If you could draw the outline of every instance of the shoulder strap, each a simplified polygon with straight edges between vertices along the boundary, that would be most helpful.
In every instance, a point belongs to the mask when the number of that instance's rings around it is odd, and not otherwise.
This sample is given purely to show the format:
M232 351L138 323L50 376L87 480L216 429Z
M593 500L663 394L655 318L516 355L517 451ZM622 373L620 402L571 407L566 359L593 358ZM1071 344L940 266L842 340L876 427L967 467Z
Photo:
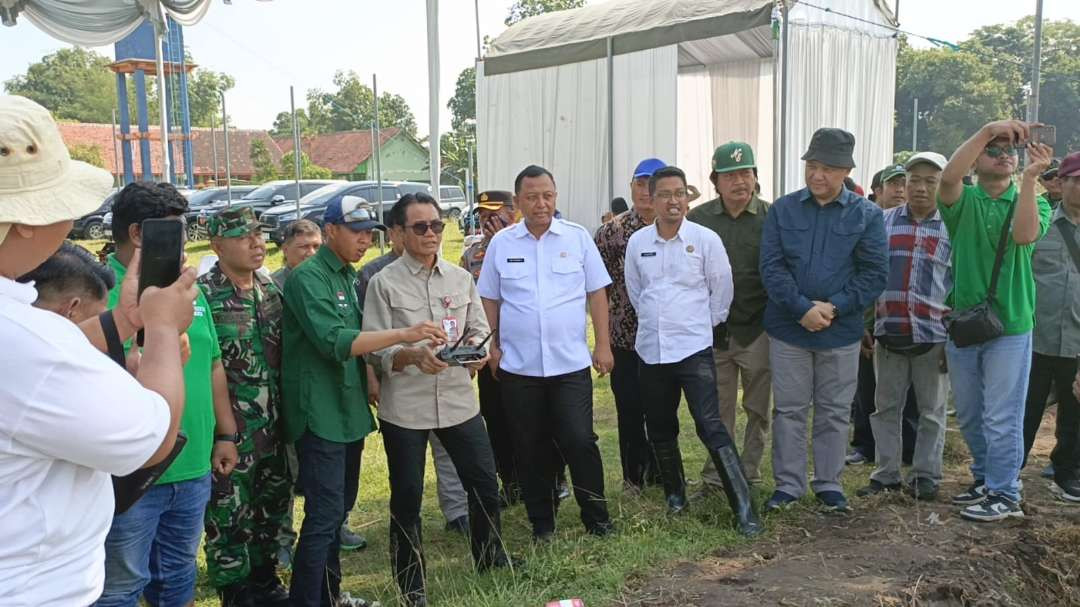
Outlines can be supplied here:
M997 247L995 260L992 272L990 284L987 297L987 301L993 301L996 294L996 290L1004 255L1007 248L1007 241L1015 208L1017 203L1015 201L1011 206L1004 222Z
M1062 235L1070 254L1075 267L1079 273L1080 271L1080 245L1078 245L1075 238L1076 229L1074 226L1071 234L1062 222L1058 222L1057 226Z

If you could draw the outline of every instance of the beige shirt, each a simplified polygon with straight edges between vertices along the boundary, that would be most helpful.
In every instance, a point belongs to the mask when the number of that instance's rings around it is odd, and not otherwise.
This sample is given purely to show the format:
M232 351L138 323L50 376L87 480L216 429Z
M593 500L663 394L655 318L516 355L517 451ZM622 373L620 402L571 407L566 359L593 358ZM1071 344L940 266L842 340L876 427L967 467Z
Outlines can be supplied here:
M423 321L442 323L448 318L456 320L456 332L458 338L468 329L471 336L466 339L476 344L488 336L489 328L479 295L469 272L440 258L433 269L428 269L407 253L376 274L369 283L364 305L363 330L372 331L409 327ZM378 419L406 428L415 429L444 428L460 424L479 414L479 407L468 369L458 366L452 366L436 375L425 374L413 364L400 371L393 371L393 356L403 347L398 345L371 353L366 357L381 381Z

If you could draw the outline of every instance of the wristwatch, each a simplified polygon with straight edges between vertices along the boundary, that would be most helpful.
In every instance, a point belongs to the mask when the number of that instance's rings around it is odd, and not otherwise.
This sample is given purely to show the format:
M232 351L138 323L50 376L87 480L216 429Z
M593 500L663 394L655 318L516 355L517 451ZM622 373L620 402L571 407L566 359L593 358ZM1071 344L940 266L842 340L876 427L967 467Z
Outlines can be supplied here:
M214 438L215 442L232 442L238 445L241 441L241 435L238 433L233 433L231 434L216 434Z

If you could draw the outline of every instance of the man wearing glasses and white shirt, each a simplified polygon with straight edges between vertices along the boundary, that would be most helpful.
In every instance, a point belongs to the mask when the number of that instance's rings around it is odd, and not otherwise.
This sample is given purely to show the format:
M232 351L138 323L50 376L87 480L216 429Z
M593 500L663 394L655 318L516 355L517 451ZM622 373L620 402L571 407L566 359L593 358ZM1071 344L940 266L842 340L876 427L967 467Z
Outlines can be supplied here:
M601 375L613 368L605 287L612 283L592 237L583 227L555 217L557 193L553 176L546 169L533 165L524 169L515 180L514 207L522 211L523 221L497 233L490 242L477 285L490 326L495 330L490 364L497 373L521 463L524 500L535 540L545 541L554 533L557 502L554 491L557 470L549 455L553 439L569 466L575 495L587 533L606 536L612 528L604 496L603 466L593 423L591 363ZM586 337L586 301L592 318L596 346L590 358Z
M625 267L627 293L639 319L635 348L643 362L639 372L649 438L659 461L669 512L676 515L687 508L682 458L678 443L679 424L677 415L680 393L684 393L700 438L713 461L734 514L739 534L757 536L763 529L753 510L749 489L733 442L721 419L713 353L713 341L723 341L725 326L734 292L732 271L724 245L716 232L685 219L689 201L684 171L670 166L655 171L648 182L656 213L656 222L637 231L627 243Z

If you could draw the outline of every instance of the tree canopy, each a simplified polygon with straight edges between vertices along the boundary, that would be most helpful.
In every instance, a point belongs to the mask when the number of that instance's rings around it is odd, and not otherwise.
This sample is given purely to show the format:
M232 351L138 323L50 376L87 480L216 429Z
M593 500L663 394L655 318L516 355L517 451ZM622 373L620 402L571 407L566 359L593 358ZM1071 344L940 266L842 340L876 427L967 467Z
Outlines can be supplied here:
M586 0L515 0L505 21L505 25L511 26L526 18L542 14L581 7L585 5Z
M309 90L307 94L308 106L306 112L308 133L322 133L369 129L375 117L375 97L372 88L360 80L359 76L353 71L337 71L332 84L337 88L333 93L317 89ZM396 94L384 92L379 96L379 123L381 128L397 127L412 137L416 137L417 127L414 115L404 98ZM285 117L286 132L291 133L291 120ZM277 119L274 124L276 132L283 126ZM279 120L287 111L278 115Z

